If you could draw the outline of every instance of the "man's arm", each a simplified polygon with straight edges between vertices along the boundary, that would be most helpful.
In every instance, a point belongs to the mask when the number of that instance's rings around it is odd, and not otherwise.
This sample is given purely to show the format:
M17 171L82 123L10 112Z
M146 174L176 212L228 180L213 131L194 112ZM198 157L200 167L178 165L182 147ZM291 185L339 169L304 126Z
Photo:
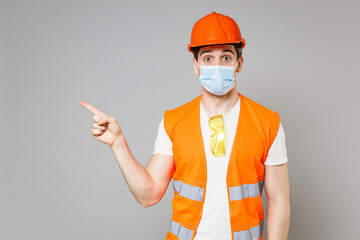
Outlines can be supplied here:
M174 161L172 156L157 154L153 154L145 168L135 159L130 150L126 140L115 117L109 116L92 105L84 101L80 101L80 105L81 105L94 114L93 118L95 122L91 131L92 134L96 140L108 144L115 155L119 166L122 172L126 182L135 198L143 207L147 207L159 202L165 192L173 174L175 167Z
M153 154L147 164L145 168L134 158L125 139L122 134L122 138L110 147L113 152L127 184L136 200L144 207L148 207L153 205L160 201L166 190L173 174L175 167L174 161L172 156L160 154Z
M264 185L267 197L268 206L267 211L267 240L287 240L290 224L290 187L288 175L288 163L278 165L265 165L265 181Z

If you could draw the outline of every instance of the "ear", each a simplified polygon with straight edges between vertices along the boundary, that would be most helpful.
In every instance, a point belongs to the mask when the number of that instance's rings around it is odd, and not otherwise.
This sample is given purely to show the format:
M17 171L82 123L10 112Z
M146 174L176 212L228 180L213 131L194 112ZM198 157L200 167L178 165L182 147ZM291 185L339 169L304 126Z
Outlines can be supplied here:
M238 66L236 72L236 73L240 73L241 70L243 66L243 58L242 55L239 59Z
M200 73L199 69L197 65L197 62L195 58L193 58L193 66L195 74L199 75Z

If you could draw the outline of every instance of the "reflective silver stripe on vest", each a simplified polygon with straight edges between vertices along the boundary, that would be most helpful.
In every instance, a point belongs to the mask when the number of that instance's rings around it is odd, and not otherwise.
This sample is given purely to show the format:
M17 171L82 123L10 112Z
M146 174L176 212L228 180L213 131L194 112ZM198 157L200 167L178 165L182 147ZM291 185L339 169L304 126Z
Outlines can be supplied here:
M184 183L180 180L176 180L174 181L173 182L173 187L174 191L178 192L179 194L180 195L187 198L198 201L202 201L204 192L204 188L197 187Z
M252 184L245 184L238 186L233 187L229 187L230 200L233 201L238 200L242 200L243 198L254 197L260 196L260 192L262 192L263 188L263 181L259 181L258 183Z
M171 219L170 226L170 232L175 235L176 235L178 239L183 240L189 240L191 239L193 234L193 230L188 229L184 227L179 223L175 222L172 220Z
M234 237L234 240L257 240L261 238L263 231L263 229L264 221L262 220L259 225L256 226L244 231L238 231L233 233Z

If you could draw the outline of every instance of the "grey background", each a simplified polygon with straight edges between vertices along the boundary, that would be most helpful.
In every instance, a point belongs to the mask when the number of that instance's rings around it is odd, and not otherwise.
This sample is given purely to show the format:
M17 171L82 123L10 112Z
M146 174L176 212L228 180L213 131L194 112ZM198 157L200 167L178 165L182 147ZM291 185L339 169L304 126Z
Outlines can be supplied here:
M157 205L144 209L136 202L126 184L110 148L94 139L90 132L93 124L92 115L78 103L84 100L117 119L136 158L144 167L152 153L158 128L164 110L179 106L201 94L200 85L192 67L192 56L187 50L193 23L213 10L228 15L236 20L247 43L243 53L244 61L243 71L237 76L237 88L240 93L279 113L286 135L286 143L288 152L292 210L289 240L318 239L359 239L359 154L359 44L359 1L310 0L300 1L95 1L1 1L0 6L1 154L0 171L0 239L13 240L28 239L165 239L172 211L171 204L173 194L171 186Z

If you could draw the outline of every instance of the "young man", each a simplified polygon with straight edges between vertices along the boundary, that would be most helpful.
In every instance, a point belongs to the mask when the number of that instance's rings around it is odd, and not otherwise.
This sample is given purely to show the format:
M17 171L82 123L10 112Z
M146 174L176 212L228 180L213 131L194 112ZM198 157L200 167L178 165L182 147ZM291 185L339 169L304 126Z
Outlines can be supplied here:
M236 22L231 18L214 12L198 20L194 25L188 50L194 54L194 71L199 77L202 94L179 107L166 111L159 127L154 152L145 168L134 158L115 118L107 115L84 101L80 103L94 114L95 121L92 133L96 139L109 145L114 153L127 183L134 196L142 206L147 207L154 205L162 198L172 177L173 180L174 197L172 201L173 211L166 239L195 240L223 239L242 240L263 239L264 214L261 197L264 186L268 201L267 231L269 240L287 240L290 221L289 185L284 131L277 113L242 95L236 89L236 74L241 71L243 64L242 49L246 46Z

